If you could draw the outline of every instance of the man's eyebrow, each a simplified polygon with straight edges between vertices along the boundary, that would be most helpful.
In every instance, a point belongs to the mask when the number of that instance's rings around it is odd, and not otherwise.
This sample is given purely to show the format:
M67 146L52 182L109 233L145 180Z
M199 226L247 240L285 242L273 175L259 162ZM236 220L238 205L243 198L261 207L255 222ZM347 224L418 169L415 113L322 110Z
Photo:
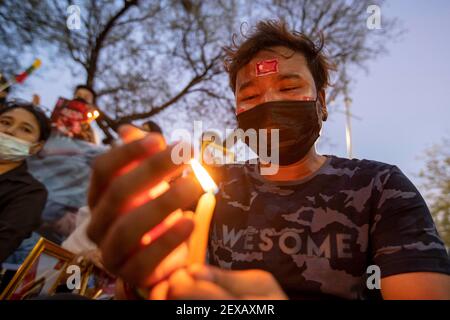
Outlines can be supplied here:
M299 76L301 75L295 74L282 74L277 77L279 81L293 79L303 80L303 77Z
M293 79L303 80L304 78L301 76L297 74L293 73L289 74L283 74L278 76L277 79L279 81ZM243 83L239 88L239 92L255 84L253 80L249 80L249 81Z
M254 85L254 81L252 80L248 80L250 81L245 82L240 86L238 91L240 92L241 91L253 85Z

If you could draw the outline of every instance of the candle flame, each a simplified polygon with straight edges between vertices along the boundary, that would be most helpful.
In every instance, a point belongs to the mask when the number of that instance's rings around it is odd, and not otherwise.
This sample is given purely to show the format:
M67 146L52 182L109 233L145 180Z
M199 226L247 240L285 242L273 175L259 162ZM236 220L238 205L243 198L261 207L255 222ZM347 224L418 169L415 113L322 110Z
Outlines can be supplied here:
M218 188L215 182L214 181L203 166L195 159L191 159L190 164L195 175L200 184L205 192L210 192L214 194L216 194L218 190Z

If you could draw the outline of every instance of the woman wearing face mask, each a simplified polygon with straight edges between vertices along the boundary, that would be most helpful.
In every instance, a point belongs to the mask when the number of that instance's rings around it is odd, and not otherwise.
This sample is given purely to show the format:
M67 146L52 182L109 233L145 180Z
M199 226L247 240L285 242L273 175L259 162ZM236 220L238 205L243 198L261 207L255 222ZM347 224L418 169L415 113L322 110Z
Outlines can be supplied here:
M26 158L40 151L51 132L49 120L44 112L29 103L10 101L0 111L0 264L18 248L24 239L28 238L32 232L39 227L41 214L46 202L47 192L43 184L39 182L28 172Z

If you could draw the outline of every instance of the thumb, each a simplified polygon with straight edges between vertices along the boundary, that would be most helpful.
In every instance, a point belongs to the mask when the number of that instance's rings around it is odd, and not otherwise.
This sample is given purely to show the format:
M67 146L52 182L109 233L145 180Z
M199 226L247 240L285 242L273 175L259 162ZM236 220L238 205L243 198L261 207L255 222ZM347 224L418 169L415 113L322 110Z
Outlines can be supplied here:
M125 124L126 125L121 125L118 129L118 133L120 137L123 141L124 143L128 143L144 138L147 134L148 133L136 127L131 125Z
M212 266L203 265L197 264L198 265L193 265L188 268L188 271L192 277L196 280L200 280L212 282L225 289L233 293L235 292L237 287L244 285L249 281L245 271L231 271L222 269Z
M278 283L272 275L265 271L256 269L248 270L240 270L236 271L232 270L226 270L211 266L204 266L200 267L192 266L192 277L199 280L203 280L212 282L219 286L232 295L238 298L258 297L262 298L281 299L287 298Z

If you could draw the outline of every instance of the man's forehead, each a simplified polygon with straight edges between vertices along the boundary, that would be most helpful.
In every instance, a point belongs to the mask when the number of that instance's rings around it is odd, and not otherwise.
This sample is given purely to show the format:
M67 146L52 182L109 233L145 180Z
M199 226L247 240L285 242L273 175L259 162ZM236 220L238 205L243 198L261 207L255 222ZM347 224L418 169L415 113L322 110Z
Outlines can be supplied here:
M83 88L79 88L78 90L77 88L76 94L87 95L93 96L91 95L93 95L91 91L87 89Z
M273 48L266 49L259 52L251 59L249 63L239 70L237 74L237 86L238 88L240 83L250 80L258 76L262 76L265 74L258 71L258 67L266 66L273 71L275 71L275 67L278 73L284 73L301 72L307 70L306 59L301 53L293 51L294 50L284 47L271 47ZM270 72L266 74L274 73L275 72Z
M78 97L84 98L92 101L89 101L87 102L94 102L91 100L93 100L94 97L91 91L87 89L83 88L80 88L75 92L75 96Z

